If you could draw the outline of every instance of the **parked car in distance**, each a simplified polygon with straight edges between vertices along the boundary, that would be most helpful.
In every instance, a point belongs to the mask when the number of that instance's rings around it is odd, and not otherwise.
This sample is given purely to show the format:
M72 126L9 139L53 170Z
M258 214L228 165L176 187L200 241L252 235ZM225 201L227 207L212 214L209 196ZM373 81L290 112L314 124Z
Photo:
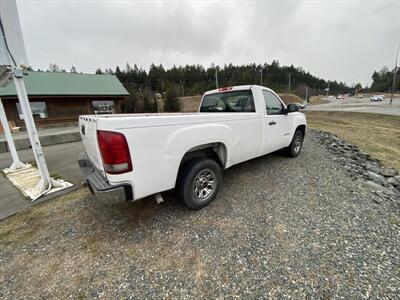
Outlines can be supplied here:
M206 92L203 96L197 113L122 114L104 115L84 115L79 117L79 123L82 140L86 151L80 154L79 165L90 189L100 200L115 202L140 199L155 194L160 198L158 193L175 188L178 199L191 209L201 209L211 202L217 194L222 178L222 170L247 160L273 152L283 148L288 156L295 157L300 154L306 130L306 119L304 114L299 112L298 104L285 105L278 95L270 89L255 85L222 88Z
M356 97L360 98L364 98L365 97L361 94L357 94L359 95Z
M370 101L373 102L379 102L384 100L384 95L374 95L370 97Z

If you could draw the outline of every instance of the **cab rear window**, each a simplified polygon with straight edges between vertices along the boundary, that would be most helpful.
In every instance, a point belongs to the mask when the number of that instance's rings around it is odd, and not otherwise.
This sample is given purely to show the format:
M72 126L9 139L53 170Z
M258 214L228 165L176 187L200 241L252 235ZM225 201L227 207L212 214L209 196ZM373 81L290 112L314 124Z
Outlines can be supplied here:
M224 92L206 95L203 100L200 108L200 112L255 112L254 99L251 90L242 90L239 91Z

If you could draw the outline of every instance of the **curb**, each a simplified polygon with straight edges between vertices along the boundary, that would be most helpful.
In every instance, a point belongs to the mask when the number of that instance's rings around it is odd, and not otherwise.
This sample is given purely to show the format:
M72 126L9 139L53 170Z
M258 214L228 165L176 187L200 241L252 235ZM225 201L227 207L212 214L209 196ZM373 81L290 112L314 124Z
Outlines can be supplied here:
M58 144L68 143L72 142L81 141L81 137L79 132L73 132L71 133L55 134L51 135L39 136L40 142L42 146L46 146ZM29 138L23 138L14 140L16 150L20 150L32 148L30 143ZM9 152L8 146L6 141L0 141L0 153L4 153Z

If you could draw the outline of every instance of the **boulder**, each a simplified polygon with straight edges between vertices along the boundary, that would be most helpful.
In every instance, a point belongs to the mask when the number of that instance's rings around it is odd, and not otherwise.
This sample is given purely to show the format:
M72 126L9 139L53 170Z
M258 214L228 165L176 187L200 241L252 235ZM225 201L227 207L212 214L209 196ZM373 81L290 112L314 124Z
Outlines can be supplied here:
M367 161L365 165L365 169L368 171L369 171L379 174L380 172L380 166L378 164L371 162Z
M363 160L364 160L368 159L370 155L368 153L360 151L361 152L358 152L356 153L357 157Z
M400 185L400 181L396 179L397 175L396 177L390 177L387 179L387 183L393 186L394 187L396 187Z
M383 167L380 170L380 174L386 177L392 177L397 175L398 174L397 170L393 168Z
M376 173L369 171L367 171L367 174L370 180L376 183L381 185L385 185L385 181L384 177Z
M366 181L362 184L363 186L373 190L380 191L385 193L389 195L393 195L394 194L390 189L383 187L383 186L376 183L372 181L368 180L369 181Z

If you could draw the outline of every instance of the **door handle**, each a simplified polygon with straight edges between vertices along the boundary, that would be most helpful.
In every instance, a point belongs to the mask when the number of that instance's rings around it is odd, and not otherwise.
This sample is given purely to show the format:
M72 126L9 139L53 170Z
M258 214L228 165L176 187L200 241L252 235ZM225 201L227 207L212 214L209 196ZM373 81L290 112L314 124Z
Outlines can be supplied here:
M268 125L274 125L278 124L274 121L272 121L268 123L270 124Z

